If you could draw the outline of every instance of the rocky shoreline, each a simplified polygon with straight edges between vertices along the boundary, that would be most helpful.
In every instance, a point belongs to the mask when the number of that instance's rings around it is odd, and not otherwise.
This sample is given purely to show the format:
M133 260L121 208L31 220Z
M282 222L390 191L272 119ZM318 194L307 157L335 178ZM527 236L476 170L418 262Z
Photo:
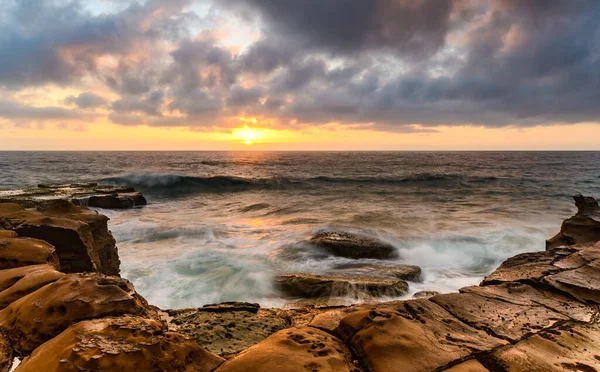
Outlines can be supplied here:
M556 371L600 371L600 208L594 198L575 197L578 213L564 222L558 235L547 241L547 251L522 254L508 259L478 286L462 288L459 293L442 294L424 293L422 298L406 301L372 302L349 306L301 306L291 309L264 309L255 304L227 303L194 309L162 310L147 303L127 280L119 277L119 258L115 241L107 226L107 217L81 206L71 189L87 189L87 206L102 187L90 184L46 187L49 193L5 196L0 208L0 371L113 371L128 370L169 371L294 371L451 371L455 372ZM393 289L397 295L421 275L418 267L370 266L359 263L343 266L330 275L287 274L275 279L285 292L310 299L353 288L375 295ZM393 258L395 253L385 244L336 232L317 236L305 243L330 253L360 257ZM113 188L108 194L112 200L128 200L136 190ZM142 205L140 201L112 203L114 208Z

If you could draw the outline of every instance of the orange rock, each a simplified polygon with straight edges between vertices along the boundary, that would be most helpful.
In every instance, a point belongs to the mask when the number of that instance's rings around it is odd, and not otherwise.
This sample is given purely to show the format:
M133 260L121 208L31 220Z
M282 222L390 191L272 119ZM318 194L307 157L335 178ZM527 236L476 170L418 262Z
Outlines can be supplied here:
M0 270L40 264L49 264L58 270L60 266L58 257L53 246L41 240L26 238L4 238L0 236Z
M569 320L568 316L551 310L545 306L538 304L517 304L493 297L487 297L484 292L472 292L468 293L438 295L430 299L460 320L478 329L484 330L497 337L515 342L530 333L536 333L559 322Z
M378 310L370 310L358 311L343 318L336 332L345 336L348 343L363 361L371 372L417 372L438 370L452 362L467 357L472 354L491 350L507 342L488 335L486 332L475 329L457 319L440 307L429 300L415 300L413 301L399 302L392 306L382 304Z
M57 280L66 275L57 271L52 267L46 264L22 267L0 271L0 309L3 309L15 301L31 293L44 286Z
M558 234L552 238L546 241L546 249L551 250L561 246L588 243L600 241L600 208L596 200L591 197L585 197L581 195L577 195L573 197L578 210L576 215L564 221Z
M78 207L67 201L61 200L56 200L39 205L37 210L25 209L14 203L8 203L0 204L0 215L1 225L16 232L21 236L44 240L54 246L60 261L61 271L68 273L81 272L100 272L110 275L119 275L119 260L115 241L107 226L108 218L86 208Z
M272 335L260 343L244 351L218 368L215 372L297 372L301 371L338 372L349 372L354 371L358 372L345 345L339 340L326 332L310 327L295 327L280 331Z
M554 287L559 290L564 292L581 301L600 304L600 258L586 265L574 270L564 271L554 275L550 275L544 278L544 282Z
M0 334L0 372L6 372L10 371L13 361L13 351L9 341L6 336Z
M138 317L125 316L117 318L106 318L80 322L68 328L59 335L36 349L29 357L25 358L16 371L21 372L57 371L165 371L210 372L223 363L223 359L203 349L191 339L180 334L171 332L165 332L162 323Z
M567 323L558 327L527 338L513 345L503 347L493 353L487 362L492 370L500 370L510 372L533 371L555 372L574 371L589 372L598 371L600 360L600 325L596 323L589 324Z
M86 319L132 314L150 318L159 319L158 313L154 310L147 306L147 302L136 294L131 283L123 279L115 277L109 277L99 274L70 274L51 284L47 285L28 295L16 301L0 312L0 328L10 339L17 354L22 356L26 355L45 342L57 335L73 323Z
M14 238L18 237L18 234L13 231L9 230L4 230L0 228L0 239L13 238Z
M451 368L444 370L446 372L489 372L489 370L487 369L480 363L476 360L471 360L459 364Z

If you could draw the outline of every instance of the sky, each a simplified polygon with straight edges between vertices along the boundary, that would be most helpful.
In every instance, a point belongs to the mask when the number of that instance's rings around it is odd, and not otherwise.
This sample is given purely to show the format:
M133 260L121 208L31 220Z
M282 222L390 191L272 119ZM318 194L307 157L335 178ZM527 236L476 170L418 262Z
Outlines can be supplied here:
M0 150L600 150L600 0L194 0L0 0Z

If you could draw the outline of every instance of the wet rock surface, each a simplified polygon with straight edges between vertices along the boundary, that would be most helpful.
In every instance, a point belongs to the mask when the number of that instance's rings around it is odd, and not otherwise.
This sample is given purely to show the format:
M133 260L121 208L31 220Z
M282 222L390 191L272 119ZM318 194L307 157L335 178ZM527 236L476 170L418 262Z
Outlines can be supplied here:
M394 278L407 281L418 282L422 280L422 271L419 266L398 264L363 263L348 263L334 266L331 275L344 275L372 277Z
M291 326L293 320L281 310L263 309L242 304L225 304L221 305L213 305L198 309L168 310L170 318L169 328L191 337L207 350L223 356L236 354L258 343L274 333Z
M311 244L323 249L329 253L337 256L355 259L391 259L399 257L398 252L395 247L390 244L375 238L360 235L347 232L324 232L314 235L309 241Z
M16 201L30 207L34 207L38 205L44 204L45 201L58 199L71 201L75 204L82 206L109 209L126 209L146 205L147 201L144 196L133 188L129 187L125 187L101 185L92 182L90 183L76 183L70 184L48 185L41 184L37 187L17 190L0 190L0 202L7 202Z
M284 274L278 276L275 280L276 287L284 293L293 296L309 298L330 297L341 297L351 295L359 297L380 297L387 296L396 297L404 294L408 292L408 284L403 280L373 277L369 277L346 275L324 275L302 274Z
M225 360L204 350L188 337L165 330L163 324L154 320L127 316L118 318L107 318L80 322L68 328L59 335L38 348L16 368L16 372L61 371L172 371L211 372Z

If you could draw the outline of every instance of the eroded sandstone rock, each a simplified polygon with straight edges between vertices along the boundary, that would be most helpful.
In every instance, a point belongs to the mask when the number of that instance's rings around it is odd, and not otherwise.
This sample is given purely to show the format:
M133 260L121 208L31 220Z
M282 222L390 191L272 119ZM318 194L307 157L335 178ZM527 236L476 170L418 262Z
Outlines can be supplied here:
M600 260L596 260L577 269L564 271L544 278L544 282L563 292L567 293L573 297L583 301L600 304Z
M337 256L355 259L369 258L378 259L391 259L399 257L398 252L395 247L390 244L374 238L346 232L335 232L324 232L316 234L310 239L310 243L322 248L332 254Z
M546 242L546 248L550 250L561 246L600 241L600 208L595 198L589 197L585 197L577 194L574 198L578 211L576 215L564 221L558 234Z
M546 275L550 275L564 270L553 264L573 254L576 250L565 248L550 251L525 253L510 258L502 263L500 267L482 281L482 285L488 285L509 282L521 282L536 283L541 281Z
M0 372L6 372L10 371L13 363L13 350L9 340L5 335L0 334Z
M6 228L13 230L21 236L33 238L45 241L54 246L60 262L60 270L67 273L78 272L89 272L96 271L111 275L119 275L119 259L115 241L107 226L107 217L84 208L78 207L67 201L50 201L37 207L40 210L26 209L14 203L8 203L0 204L0 223Z
M236 303L226 303L215 305L209 305L199 309L168 310L170 318L169 329L188 335L197 341L199 345L212 352L221 355L229 355L236 354L258 343L274 333L290 326L292 321L283 311L275 309L261 309L250 304Z
M71 324L81 320L128 314L132 314L155 319L159 319L159 313L147 306L147 302L136 294L131 283L123 279L115 277L109 277L99 274L71 274L63 277L14 302L0 312L0 330L9 337L14 348L18 355L27 355L36 348L65 330Z
M48 264L57 269L60 268L59 259L54 247L44 241L35 239L27 238L7 237L10 235L5 233L6 237L0 236L0 270L40 264ZM16 231L11 233L16 235Z
M512 345L504 347L493 353L487 362L491 366L499 370L510 372L532 371L559 372L569 371L592 372L599 370L600 360L600 327L598 323L585 324L567 323L551 330L541 332Z
M343 276L303 274L284 274L278 276L275 280L276 287L286 294L293 296L309 298L328 297L341 297L351 295L359 297L365 297L400 296L407 293L408 289L408 284L402 280L372 277L352 276Z
M476 360L470 360L465 362L464 362L457 365L448 369L443 370L446 372L488 372L490 371L481 364L481 363Z
M474 353L489 351L507 342L489 335L483 331L475 329L464 323L430 300L415 300L378 305L377 310L361 310L350 314L343 318L336 332L349 344L367 366L370 372L414 372L438 370L452 362L466 357Z
M276 333L260 343L244 351L234 358L221 365L215 372L246 372L250 371L257 372L291 372L308 371L331 372L359 372L346 346L339 340L326 332L310 327L296 327L283 330Z
M432 298L431 300L459 319L477 329L483 330L499 338L514 342L519 340L527 334L538 332L559 322L568 320L569 316L553 311L542 305L536 304L523 305L504 301L495 297L486 297L484 293L473 290L467 293L438 295Z
M211 372L222 363L223 359L203 349L191 339L181 334L165 331L161 323L153 320L136 317L125 316L117 318L106 318L80 322L71 326L59 335L36 349L29 357L25 358L16 371L21 372L58 371L173 371L198 372Z
M0 309L3 309L15 301L31 293L44 286L57 280L66 275L66 274L59 272L48 264L37 265L22 267L0 271Z
M529 285L517 282L511 282L498 285L466 287L460 290L461 293L468 293L478 295L486 298L499 300L507 303L529 307L537 307L542 306L568 317L574 320L584 322L589 322L593 320L597 312L595 307L574 300L570 297L557 291L548 290L547 288L539 289ZM500 306L505 306L501 302Z

